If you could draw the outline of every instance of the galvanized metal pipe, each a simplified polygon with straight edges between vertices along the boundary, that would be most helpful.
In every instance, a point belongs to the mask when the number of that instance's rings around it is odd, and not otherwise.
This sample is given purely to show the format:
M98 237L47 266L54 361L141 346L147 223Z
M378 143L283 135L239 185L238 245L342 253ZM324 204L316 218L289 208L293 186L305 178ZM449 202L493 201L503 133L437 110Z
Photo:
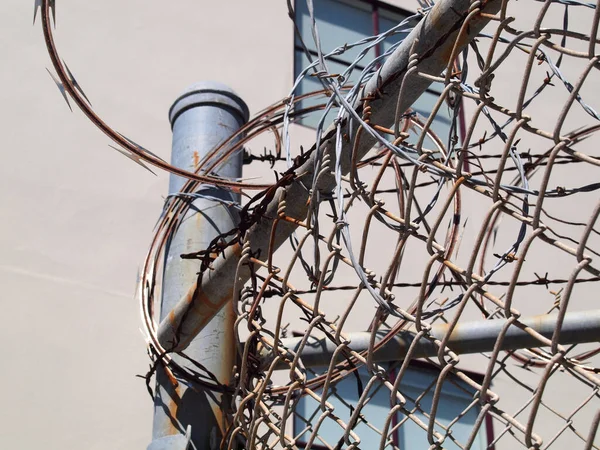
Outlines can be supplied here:
M400 87L405 82L398 109L404 112L415 102L431 83L428 79L413 75L404 80L411 52L419 54L417 72L438 76L447 66L460 29L469 13L471 0L440 0L388 59L376 75L370 79L359 98L373 97L371 122L388 126L394 122ZM225 258L217 260L209 276L203 277L201 286L192 285L173 310L160 324L158 332L159 341L165 346L170 342L179 342L174 350L183 350L194 337L229 300L241 251L240 245L226 249ZM311 186L316 160L316 153L295 173L302 174L295 182L285 188L280 188L269 205L264 218L249 230L248 236L253 254L266 258L268 252L272 221L269 217L276 217L279 203L284 196L287 203L286 216L302 220L307 216L309 194L305 186ZM458 42L458 50L464 48L483 28L489 21L489 15L498 12L502 0L483 0L480 7L486 16L476 15L469 23L466 33ZM319 153L329 155L332 170L335 159L335 129L331 128L324 134ZM274 238L274 249L278 248L290 235L297 226L289 222L279 222ZM340 162L343 174L347 174L351 169L353 139L344 139ZM376 140L364 132L356 150L357 161L371 149ZM328 193L336 185L332 173L321 176L316 188ZM358 125L355 121L346 121L342 135L355 137ZM250 278L250 270L244 266L238 274L242 285ZM356 110L360 113L361 103L357 101Z
M192 85L178 98L170 109L169 116L173 131L172 164L192 172L205 155L240 128L248 120L248 109L244 102L228 87L216 82L203 82ZM228 424L226 411L231 401L219 394L194 391L181 383L175 386L160 368L157 374L153 438L148 450L168 449L181 450L188 438L190 447L205 450L217 446ZM165 318L197 278L201 263L194 259L182 259L179 255L197 251L206 247L216 236L235 227L239 220L237 210L214 199L240 203L239 195L209 186L200 186L196 193L209 197L196 199L168 243L163 280L161 311L161 319ZM186 354L206 368L222 384L229 384L234 360L235 349L233 337L234 313L230 302L210 320L205 328L195 337L186 350ZM239 153L228 160L217 172L218 177L241 178L243 154ZM169 189L170 194L177 194L187 179L171 175ZM177 355L171 355L182 366L190 365ZM185 436L187 427L191 425L191 435Z
M502 328L507 320L489 320L485 321L469 322L458 325L453 331L448 342L448 347L456 354L468 354L492 351ZM600 310L567 313L561 329L560 343L564 345L600 341ZM307 367L328 366L338 345L327 339L310 337L301 352L302 363ZM375 362L402 361L415 338L415 333L411 331L402 331L372 355ZM519 327L511 325L502 343L502 350L510 350L539 347L541 342ZM536 316L520 320L521 323L550 340L555 330L558 314ZM371 337L369 332L348 333L350 348L357 352L368 351ZM438 347L429 340L422 338L416 345L414 358L432 357L438 355ZM289 358L293 359L292 352L298 349L303 337L282 339L280 347L290 350ZM270 348L263 346L259 348L260 364L266 367L272 362L274 356ZM448 330L448 323L432 326L431 336L438 340L443 340ZM282 369L290 367L283 362L277 368ZM385 332L381 332L376 342L385 336Z

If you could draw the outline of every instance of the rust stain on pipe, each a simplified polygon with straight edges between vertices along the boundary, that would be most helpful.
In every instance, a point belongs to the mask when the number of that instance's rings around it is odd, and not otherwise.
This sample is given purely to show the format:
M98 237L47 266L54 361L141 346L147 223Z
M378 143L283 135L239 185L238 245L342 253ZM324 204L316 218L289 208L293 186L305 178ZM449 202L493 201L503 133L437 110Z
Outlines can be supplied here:
M200 161L200 157L198 151L194 151L193 154L193 166L195 170L199 165Z

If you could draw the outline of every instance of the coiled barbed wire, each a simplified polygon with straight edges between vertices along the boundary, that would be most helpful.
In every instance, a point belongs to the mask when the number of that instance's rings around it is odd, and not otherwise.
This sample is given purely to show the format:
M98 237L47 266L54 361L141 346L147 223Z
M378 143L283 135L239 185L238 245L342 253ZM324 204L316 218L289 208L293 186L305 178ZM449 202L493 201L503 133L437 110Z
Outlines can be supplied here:
M399 448L390 435L409 421L425 431L430 448L443 448L446 441L469 449L487 415L502 427L491 446L502 444L510 434L524 448L547 448L569 433L592 448L599 415L591 421L589 433L580 430L574 419L582 408L598 407L597 347L559 346L560 326L550 340L528 330L543 348L502 352L502 333L493 352L480 355L485 373L481 379L460 368L461 358L448 347L450 332L475 313L483 320L506 319L505 333L511 327L523 327L514 290L527 288L547 291L552 301L525 308L539 315L555 311L562 317L571 309L574 286L597 282L600 274L594 263L599 250L593 240L600 203L584 208L587 219L575 218L551 207L547 201L597 192L600 182L587 183L558 171L561 166L592 170L600 165L599 159L578 149L595 138L600 118L583 87L597 80L598 60L596 51L599 11L596 4L572 0L541 1L536 14L515 23L514 1L498 1L499 12L485 13L488 2L472 1L460 27L466 34L470 22L485 17L492 24L461 49L456 44L443 74L420 73L418 64L426 57L411 50L406 77L421 77L444 86L428 118L397 108L393 123L377 123L372 115L376 98L363 98L363 86L377 77L382 63L403 44L399 42L372 61L365 61L370 50L392 36L409 33L433 11L430 3L386 32L324 52L319 42L318 23L312 0L306 2L318 56L314 60L301 40L310 64L299 74L288 97L264 110L189 172L175 168L104 123L94 112L82 89L60 57L53 40L50 14L55 2L40 0L41 20L58 87L137 164L146 163L189 179L179 194L168 196L140 276L139 296L152 365L147 384L159 363L174 377L201 388L230 393L235 414L221 446L233 447L239 438L253 448L297 448L319 442L327 448L359 447L358 425L370 423L360 412L370 403L369 388L388 389L391 407L381 434L380 448ZM214 258L236 243L245 249L238 267L250 267L251 280L233 293L238 318L235 325L240 349L238 376L232 386L217 385L208 373L200 374L174 362L158 340L154 306L165 245L198 192L200 182L246 194L239 225L188 257L200 259L202 273L211 269ZM373 354L400 332L410 328L439 349L437 357L428 360L440 370L421 398L432 395L432 405L426 408L415 399L410 410L401 383L411 363L412 345L393 378L373 360ZM213 177L214 170L265 132L273 134L273 153L247 154L247 163L265 162L281 171L274 182L256 184ZM445 426L435 419L445 381L469 387L478 416L467 442L456 441L451 432L460 415ZM285 220L298 227L287 249L253 254L248 231L264 217L271 203L278 202L274 221ZM564 412L542 399L546 384L562 373L572 385L584 386L590 392L574 409ZM543 251L532 247L543 245L576 261L569 277L523 272L524 263ZM312 336L323 336L336 345L338 357L320 371L306 368L299 354ZM357 380L358 398L347 423L338 418L328 399L339 398L334 386L353 377ZM523 407L511 413L492 389L493 380L504 375L529 393ZM286 199L277 195L293 183L302 183L309 194L307 217L288 217ZM294 143L289 129L296 120L309 115L319 115L313 147L306 151ZM347 320L360 309L373 340L367 352L357 352L348 337ZM522 79L508 95L494 91L503 70L521 55L526 59ZM319 422L304 418L305 431L289 431L301 397L311 396L319 405ZM354 157L348 172L341 166L343 142L358 143L367 136L375 143L365 157ZM360 53L341 75L328 72L327 62L355 48ZM281 342L291 323L306 327L300 348L286 349ZM574 29L568 13L576 8L589 10L593 15L589 30ZM379 261L371 255L374 228L391 249L389 261ZM575 105L592 122L565 132L567 119ZM451 123L449 134L441 137L432 128L436 115L446 109ZM566 424L551 435L535 418L548 412ZM318 427L332 421L341 433L337 442L323 442ZM297 96L303 78L315 77L324 89ZM431 326L440 321L449 324L448 336L440 341L430 335ZM544 26L549 10L563 9L562 27ZM512 373L519 365L536 371L533 382L524 382ZM480 216L480 227L466 240L467 214ZM534 121L541 108L556 111L554 122ZM268 367L261 366L259 351L261 346L275 357ZM421 270L416 279L401 282L409 264ZM535 138L546 143L532 153L521 146ZM464 198L477 198L488 211L473 211ZM311 180L303 180L301 170L309 163L315 164ZM333 294L352 291L347 303L331 301ZM564 89L567 100L558 106L552 90ZM276 382L275 366L285 365L287 378ZM303 102L312 97L324 102L304 109ZM319 187L324 178L333 180L330 191ZM581 74L576 82L569 80L574 67ZM321 149L335 137L332 153ZM348 122L356 125L354 135L346 134ZM358 373L361 369L367 374L366 388ZM472 252L459 256L459 250L468 245ZM421 255L406 255L418 247ZM296 15L288 0L290 18ZM345 80L358 76L352 86ZM403 418L393 425L397 413Z

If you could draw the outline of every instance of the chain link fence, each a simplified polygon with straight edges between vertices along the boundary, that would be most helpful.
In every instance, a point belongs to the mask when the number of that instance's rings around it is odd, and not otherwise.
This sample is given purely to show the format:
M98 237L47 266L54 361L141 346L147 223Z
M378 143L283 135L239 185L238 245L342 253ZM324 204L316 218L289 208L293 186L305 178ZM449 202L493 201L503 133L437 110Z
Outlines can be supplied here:
M598 419L597 345L561 345L561 325L567 311L595 308L574 292L592 296L593 288L577 289L579 284L599 280L594 263L598 195L585 196L598 188L593 175L599 159L580 148L598 130L597 113L584 99L598 73L595 45L598 19L589 20L586 31L570 16L597 15L596 5L568 2L540 2L537 13L521 17L516 2L497 2L497 12L481 14L494 3L474 2L463 6L464 20L445 37L453 42L446 70L435 73L426 69L426 57L416 38L425 26L414 32L414 16L388 33L413 32L402 45L410 51L398 98L386 90L391 82L375 60L360 72L358 87L383 74L378 93L369 98L358 88L343 89L353 67L341 75L328 72L328 58L350 49L349 45L317 57L304 75L320 79L327 97L321 108L334 110L333 125L325 131L326 118L317 127L313 177L303 180L309 201L307 217L288 214L290 192L279 198L271 236L277 235L277 222L301 220L286 250L274 251L273 236L266 255L255 254L251 237L245 239L238 267L251 266L251 280L235 298L241 359L234 398L236 413L231 428L231 442L239 438L251 448L484 448L598 448L594 440ZM494 345L485 352L463 357L457 346L448 344L464 322L503 321ZM443 87L428 118L402 106L412 76ZM404 330L413 330L413 339L403 360L375 363L378 347ZM537 342L528 349L504 351L504 336L515 327L527 332ZM556 313L554 333L544 336L524 323L523 317ZM291 96L283 117L282 150L289 160L294 148L287 130L298 105ZM324 352L322 341L330 341L330 360L310 368L301 355L316 342L317 351ZM429 367L418 367L410 355L424 339L438 351L427 359ZM464 42L471 23L483 15L491 21L468 46ZM442 136L431 127L445 109L450 117L450 130ZM395 116L376 115L386 93L396 102ZM371 336L370 344L361 346L352 333L367 329ZM436 337L431 330L439 323L447 324L445 333ZM302 333L297 340L286 339L292 326ZM386 36L357 44L362 51ZM347 166L341 152L349 151L353 158ZM332 189L322 180L328 176L336 178ZM336 135L332 151L322 144ZM361 140L368 140L367 153L361 153ZM314 37L318 39L318 23L313 21ZM422 14L435 14L427 5ZM555 26L557 9L562 23Z
M199 164L195 174L176 169L107 126L97 117L54 46L49 12L53 2L41 1L43 24L59 87L136 162L152 164L191 179L178 194L168 198L141 275L140 300L153 366L147 378L149 390L156 366L163 364L176 382L227 394L231 413L222 425L221 448L412 448L487 449L600 448L596 432L600 418L597 330L584 319L597 320L595 283L600 277L596 262L600 234L595 227L600 212L596 131L600 128L596 109L599 61L596 49L600 9L595 4L577 0L552 0L541 2L440 0L436 5L421 2L418 12L381 34L323 52L319 39L318 2L305 2L312 36L297 36L310 64L301 72L289 96L265 110ZM158 323L155 311L164 248L201 182L252 195L239 208L239 226L215 239L209 247L183 257L200 260L199 281L164 323ZM171 360L172 351L185 357L185 347L219 307L232 301L236 314L237 361L229 385L218 384L198 363L186 367ZM269 134L274 139L271 151L244 154L247 164L269 165L277 171L275 182L257 183L216 178L210 174L232 154ZM317 124L308 147L291 124L309 118ZM413 105L433 85L437 94L425 114ZM333 60L352 51L355 56L341 74L329 70ZM322 90L299 94L303 78L319 81ZM370 50L390 41L395 42L370 60ZM474 330L494 330L486 342ZM289 1L290 18L299 17Z

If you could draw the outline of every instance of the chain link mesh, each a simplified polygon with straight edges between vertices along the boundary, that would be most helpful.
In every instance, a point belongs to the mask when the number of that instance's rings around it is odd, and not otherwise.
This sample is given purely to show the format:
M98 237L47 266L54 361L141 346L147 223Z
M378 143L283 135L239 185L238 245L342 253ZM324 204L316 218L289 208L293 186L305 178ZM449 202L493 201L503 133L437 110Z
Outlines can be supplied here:
M409 110L397 115L394 122L373 122L369 99L362 99L362 122L352 139L359 140L368 126L382 138L362 160L355 160L347 176L326 152L316 159L319 170L338 174L336 188L330 193L319 190L317 174L309 184L310 205L307 219L286 216L286 198L280 198L276 222L302 219L288 246L264 256L253 254L247 239L239 266L251 266L254 275L235 300L241 360L234 399L237 412L232 425L230 443L240 438L251 448L567 448L599 448L594 436L598 421L597 344L560 346L560 324L551 340L529 329L541 348L504 352L502 332L491 352L466 356L453 352L446 342L464 321L505 319L505 328L523 327L520 317L593 308L583 300L594 291L578 284L598 281L598 271L593 262L598 233L594 228L600 208L595 192L597 159L592 141L598 128L596 112L583 96L594 93L598 67L595 46L598 22L596 5L579 2L550 1L536 5L538 11L523 16L517 2L505 2L482 33L455 56L443 75L425 77L442 86L442 93L428 118ZM304 76L315 76L323 83L326 101L315 111L303 113L290 100L283 117L282 146L289 163L294 146L288 126L295 115L323 114L322 109L339 107L333 126L343 140L343 119L356 98L343 89L351 73L333 74L327 71L328 57L349 50L349 45L327 54L320 53ZM420 368L418 374L428 382L416 389L409 376L416 364L409 358L383 366L373 362L377 333L388 337L408 328L437 347L439 356L427 360L435 369ZM305 367L299 355L314 337L329 339L337 345L330 365L318 368ZM452 386L462 391L469 400L449 418L444 394ZM368 329L374 336L368 352L355 350L349 332ZM437 135L431 128L437 114L447 108L452 123L449 135ZM282 346L291 326L305 337L295 349ZM443 322L451 325L445 339L437 340L428 333L433 325ZM274 355L269 365L259 365L256 356L259 346ZM463 27L481 12L482 2L473 2ZM409 32L415 18L410 18L388 33ZM376 62L360 73L360 84L376 73ZM323 121L317 129L316 143L327 139ZM370 47L380 37L356 45L362 50Z
M296 81L290 96L257 115L236 135L208 155L193 174L173 167L108 126L95 114L77 82L59 56L52 37L50 12L55 2L39 1L46 40L60 89L134 161L148 163L191 179L178 195L169 195L141 275L140 298L153 366L147 384L159 364L170 374L193 387L228 393L233 413L224 428L221 448L461 448L599 448L598 342L561 345L562 322L569 311L590 311L600 273L595 264L600 233L594 228L600 213L597 146L598 114L587 98L597 99L599 58L596 49L600 10L596 4L575 0L466 2L467 9L453 9L461 0L422 3L418 12L384 33L322 52L312 0L307 2L317 54ZM199 364L177 365L160 343L154 308L164 247L186 211L200 181L240 192L260 191L241 207L240 225L189 257L202 260L198 286L229 252L238 252L236 281L233 287L238 360L229 386L219 385ZM279 172L276 182L262 184L219 179L209 174L233 153L262 141L269 132L274 137L273 152L245 154L248 164L268 163ZM451 337L461 336L461 325L475 321L503 321L495 346L485 353L464 354L448 345ZM403 359L382 364L374 358L379 347L405 330L415 335ZM380 65L396 51L408 56L399 89L391 93ZM427 117L410 108L415 95L408 80L422 87L436 84L441 92ZM336 350L321 367L305 366L301 353L319 339L331 342ZM504 350L505 335L518 327L538 342L534 349ZM556 316L556 328L550 338L525 325L522 317L551 314ZM419 24L429 20L430 31L454 21L449 33L425 54L418 45L429 38ZM328 62L358 48L358 55L343 73L331 73ZM370 50L390 37L411 34L371 61L365 61ZM324 89L313 93L297 95L302 78L318 79ZM424 69L438 48L444 48L443 65L436 73ZM436 349L436 356L414 359L417 343L426 341ZM311 116L319 123L314 133L292 127L293 122ZM367 331L371 337L367 350L358 348L351 337L355 331ZM392 116L379 113L380 99L391 97L396 108ZM449 117L449 132L435 133L434 121L443 115ZM441 339L432 335L432 326L447 324L447 332ZM284 345L294 332L302 337L293 348ZM364 85L375 87L365 96ZM317 143L304 152L306 142ZM309 99L322 102L306 106Z

